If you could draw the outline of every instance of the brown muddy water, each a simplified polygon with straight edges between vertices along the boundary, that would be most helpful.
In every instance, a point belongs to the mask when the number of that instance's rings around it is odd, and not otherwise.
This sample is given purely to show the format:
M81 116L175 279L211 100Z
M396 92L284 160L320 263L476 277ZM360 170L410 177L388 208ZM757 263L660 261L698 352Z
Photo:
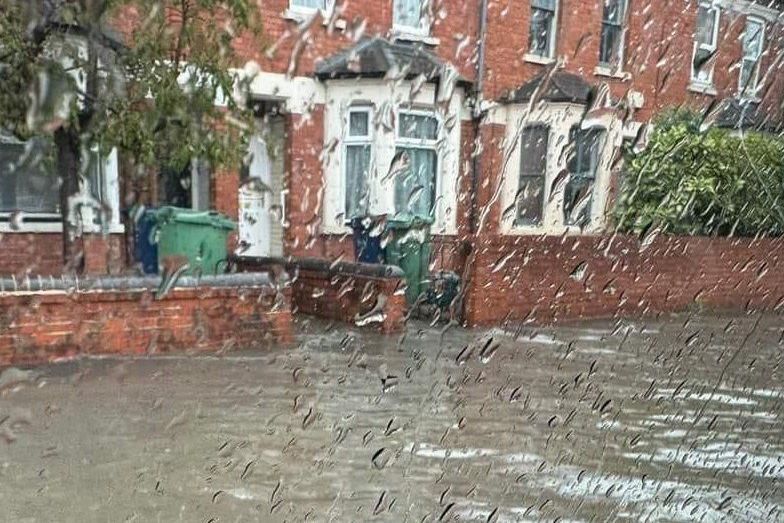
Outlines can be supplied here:
M341 326L305 321L295 344L262 352L236 352L218 357L167 355L136 359L86 359L26 369L6 369L0 376L0 521L414 521L784 521L784 426L782 422L784 323L781 317L671 316L657 321L594 322L544 329L529 327L475 331L411 323L403 336L386 337Z

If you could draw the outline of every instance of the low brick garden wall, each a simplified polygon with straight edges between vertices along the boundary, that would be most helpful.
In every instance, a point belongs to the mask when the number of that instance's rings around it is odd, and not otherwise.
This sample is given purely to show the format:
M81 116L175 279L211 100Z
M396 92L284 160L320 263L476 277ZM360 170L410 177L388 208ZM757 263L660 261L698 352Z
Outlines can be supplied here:
M465 300L465 321L470 326L499 324L507 320L546 323L562 320L624 316L638 316L681 311L695 304L714 308L746 310L784 310L784 239L750 239L658 236L648 246L631 236L598 237L592 236L506 236L477 239L471 277Z
M114 354L131 355L157 354L173 351L204 352L219 352L264 346L275 341L289 341L292 336L292 326L289 290L278 291L272 287L266 274L256 275L238 275L246 278L207 277L197 281L183 277L165 296L159 296L160 278L86 280L65 289L52 289L60 279L33 279L11 284L6 279L0 289L0 365L34 364L73 356Z
M348 262L331 262L327 260L312 258L265 258L237 257L231 261L238 271L271 271L288 280L287 287L291 289L293 311L360 326L374 327L382 332L396 332L405 326L406 304L404 292L405 276L398 267Z

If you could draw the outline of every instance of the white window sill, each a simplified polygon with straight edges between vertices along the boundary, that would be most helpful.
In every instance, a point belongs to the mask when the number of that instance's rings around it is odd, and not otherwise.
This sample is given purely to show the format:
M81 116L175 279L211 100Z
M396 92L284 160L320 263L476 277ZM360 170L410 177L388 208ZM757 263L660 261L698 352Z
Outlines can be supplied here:
M744 93L738 92L737 94L737 98L743 102L758 103L762 101L760 97L755 94L751 95Z
M550 65L556 62L555 58L551 57L546 57L530 53L526 53L524 56L524 61L530 63L541 65Z
M604 66L598 65L594 70L594 75L599 76L617 79L626 81L630 79L631 75L630 73Z
M689 91L705 95L716 96L718 93L715 87L712 83L704 82L697 80L692 80L687 88Z
M429 33L423 32L419 33L412 29L400 28L395 28L392 36L394 40L409 42L415 42L430 46L438 46L440 43L440 39L429 35Z
M24 222L18 227L13 227L5 220L0 223L0 233L5 234L19 234L62 233L62 224L56 221L36 222ZM123 224L110 224L108 234L125 234L125 228ZM103 232L100 227L96 227L85 231L86 234L99 234Z

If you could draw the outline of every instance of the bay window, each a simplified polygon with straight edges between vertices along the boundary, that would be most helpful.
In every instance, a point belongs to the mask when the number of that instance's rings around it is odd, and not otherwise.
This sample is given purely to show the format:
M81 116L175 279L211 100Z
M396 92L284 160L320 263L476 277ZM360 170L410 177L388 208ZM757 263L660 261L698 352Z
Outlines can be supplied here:
M603 0L604 3L600 45L600 54L599 61L601 66L617 70L621 68L623 59L624 43L624 31L626 15L626 0Z
M704 1L698 5L697 21L692 61L691 76L692 81L703 84L710 84L712 80L713 68L710 62L717 50L720 18L720 10L710 2Z
M549 139L549 127L542 125L534 125L523 129L520 140L520 167L518 188L516 196L516 225L537 225L541 223L543 215L545 186L547 166L547 154Z
M604 133L601 129L582 129L578 126L573 126L570 132L570 142L573 148L568 163L569 180L566 185L564 192L564 224L572 226L584 226L590 221L594 187L599 163L601 146Z
M411 111L399 113L395 155L392 163L395 177L395 187L394 191L395 213L400 216L414 216L428 219L432 218L435 198L438 163L437 143L439 131L439 119L428 113Z
M344 206L344 218L347 220L368 215L369 211L369 172L371 161L372 129L372 113L370 108L352 108L348 114L348 127L345 139L345 183Z
M429 33L429 26L427 12L428 0L394 0L393 11L393 23L396 30L406 33L423 34Z
M764 21L753 18L747 18L745 29L742 39L742 55L740 67L739 82L739 92L743 95L754 97L756 95L759 79L760 60L763 52L764 32Z
M531 0L531 16L529 32L529 53L538 56L546 58L553 58L555 49L557 0Z

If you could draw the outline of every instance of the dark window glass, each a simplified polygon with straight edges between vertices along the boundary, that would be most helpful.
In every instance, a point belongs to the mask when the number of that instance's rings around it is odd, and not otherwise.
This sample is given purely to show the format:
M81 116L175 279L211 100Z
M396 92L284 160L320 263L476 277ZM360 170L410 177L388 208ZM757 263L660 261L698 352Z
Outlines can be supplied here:
M521 140L520 176L516 202L517 206L517 216L516 223L520 225L537 224L541 222L543 213L545 178L547 165L547 154L549 135L549 128L544 126L532 126L523 130Z

